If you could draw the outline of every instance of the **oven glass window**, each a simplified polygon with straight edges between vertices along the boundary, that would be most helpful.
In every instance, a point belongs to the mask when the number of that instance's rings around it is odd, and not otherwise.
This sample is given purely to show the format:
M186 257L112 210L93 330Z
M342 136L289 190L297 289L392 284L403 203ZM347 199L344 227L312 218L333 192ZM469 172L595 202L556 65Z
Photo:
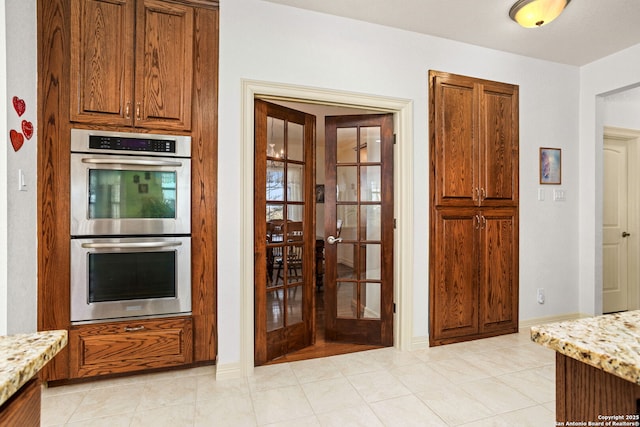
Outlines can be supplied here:
M176 297L176 251L162 251L158 252L97 253L90 253L88 266L89 282L89 303L141 299Z
M168 171L110 170L92 169L89 172L89 210L88 214L90 219L133 218L176 218L176 171Z

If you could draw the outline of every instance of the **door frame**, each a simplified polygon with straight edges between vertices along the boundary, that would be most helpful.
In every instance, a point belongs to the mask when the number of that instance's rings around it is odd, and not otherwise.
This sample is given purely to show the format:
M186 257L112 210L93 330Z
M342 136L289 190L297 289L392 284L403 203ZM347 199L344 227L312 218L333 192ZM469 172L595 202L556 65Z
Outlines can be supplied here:
M635 130L604 126L603 135L603 145L605 138L615 139L626 143L627 147L628 175L627 179L628 207L628 228L632 236L637 235L640 233L640 199L640 172L637 167L640 166L640 131ZM628 241L628 247L627 251L628 259L628 289L627 294L628 304L627 308L629 311L640 309L640 289L638 285L638 277L640 277L640 238L636 238ZM601 289L601 298L603 298L604 289ZM603 178L606 173L603 169Z
M411 349L413 326L413 141L413 100L370 95L341 91L242 79L242 137L241 144L242 154L241 167L242 193L241 197L242 227L240 264L243 275L241 283L240 308L241 315L240 338L241 344L239 374L243 376L251 375L254 368L254 290L253 286L254 272L253 231L254 161L254 101L256 97L262 98L370 109L393 113L396 138L396 152L394 158L394 217L398 220L394 240L394 299L396 306L394 321L394 347L402 351ZM237 373L231 370L217 371L217 378L236 377Z

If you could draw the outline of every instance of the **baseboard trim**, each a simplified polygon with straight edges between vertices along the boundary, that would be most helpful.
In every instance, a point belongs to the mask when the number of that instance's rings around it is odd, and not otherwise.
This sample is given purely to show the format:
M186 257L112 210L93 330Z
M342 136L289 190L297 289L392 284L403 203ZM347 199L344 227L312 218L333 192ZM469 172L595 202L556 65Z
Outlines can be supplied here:
M413 337L411 343L411 350L419 350L428 349L429 347L429 340L428 336L422 336L420 337Z
M519 330L528 329L533 326L537 326L542 324L551 323L574 320L592 316L582 313L572 313L563 315L555 316L550 316L538 318L529 319L519 322Z
M216 380L236 379L242 377L241 363L230 363L225 365L216 364Z
M541 324L569 321L593 316L582 313L571 313L569 314L528 319L519 322L519 330L522 331ZM428 336L420 336L418 337L413 337L411 341L411 347L410 351L429 349L429 340Z

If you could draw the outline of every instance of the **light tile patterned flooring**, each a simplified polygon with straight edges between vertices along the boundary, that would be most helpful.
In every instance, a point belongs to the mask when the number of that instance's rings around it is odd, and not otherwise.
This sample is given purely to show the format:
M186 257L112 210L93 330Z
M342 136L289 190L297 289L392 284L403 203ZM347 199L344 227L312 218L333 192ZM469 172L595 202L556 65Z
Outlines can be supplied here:
M44 389L42 397L42 426L49 426L133 427L188 426L446 426L554 426L555 400L555 353L531 342L527 330L515 334L409 352L401 352L388 348L317 359L258 367L250 378L215 381L214 367L204 367L160 373L140 375Z

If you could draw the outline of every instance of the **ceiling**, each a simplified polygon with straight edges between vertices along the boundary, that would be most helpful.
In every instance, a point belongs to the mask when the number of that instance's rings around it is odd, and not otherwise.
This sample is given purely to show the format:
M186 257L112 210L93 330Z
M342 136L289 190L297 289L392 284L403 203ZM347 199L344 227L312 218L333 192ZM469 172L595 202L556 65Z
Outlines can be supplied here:
M640 43L640 0L573 0L556 20L540 28L526 29L519 26L509 18L508 11L516 0L272 0L266 1L364 21L435 36L545 60L572 65L580 66Z

